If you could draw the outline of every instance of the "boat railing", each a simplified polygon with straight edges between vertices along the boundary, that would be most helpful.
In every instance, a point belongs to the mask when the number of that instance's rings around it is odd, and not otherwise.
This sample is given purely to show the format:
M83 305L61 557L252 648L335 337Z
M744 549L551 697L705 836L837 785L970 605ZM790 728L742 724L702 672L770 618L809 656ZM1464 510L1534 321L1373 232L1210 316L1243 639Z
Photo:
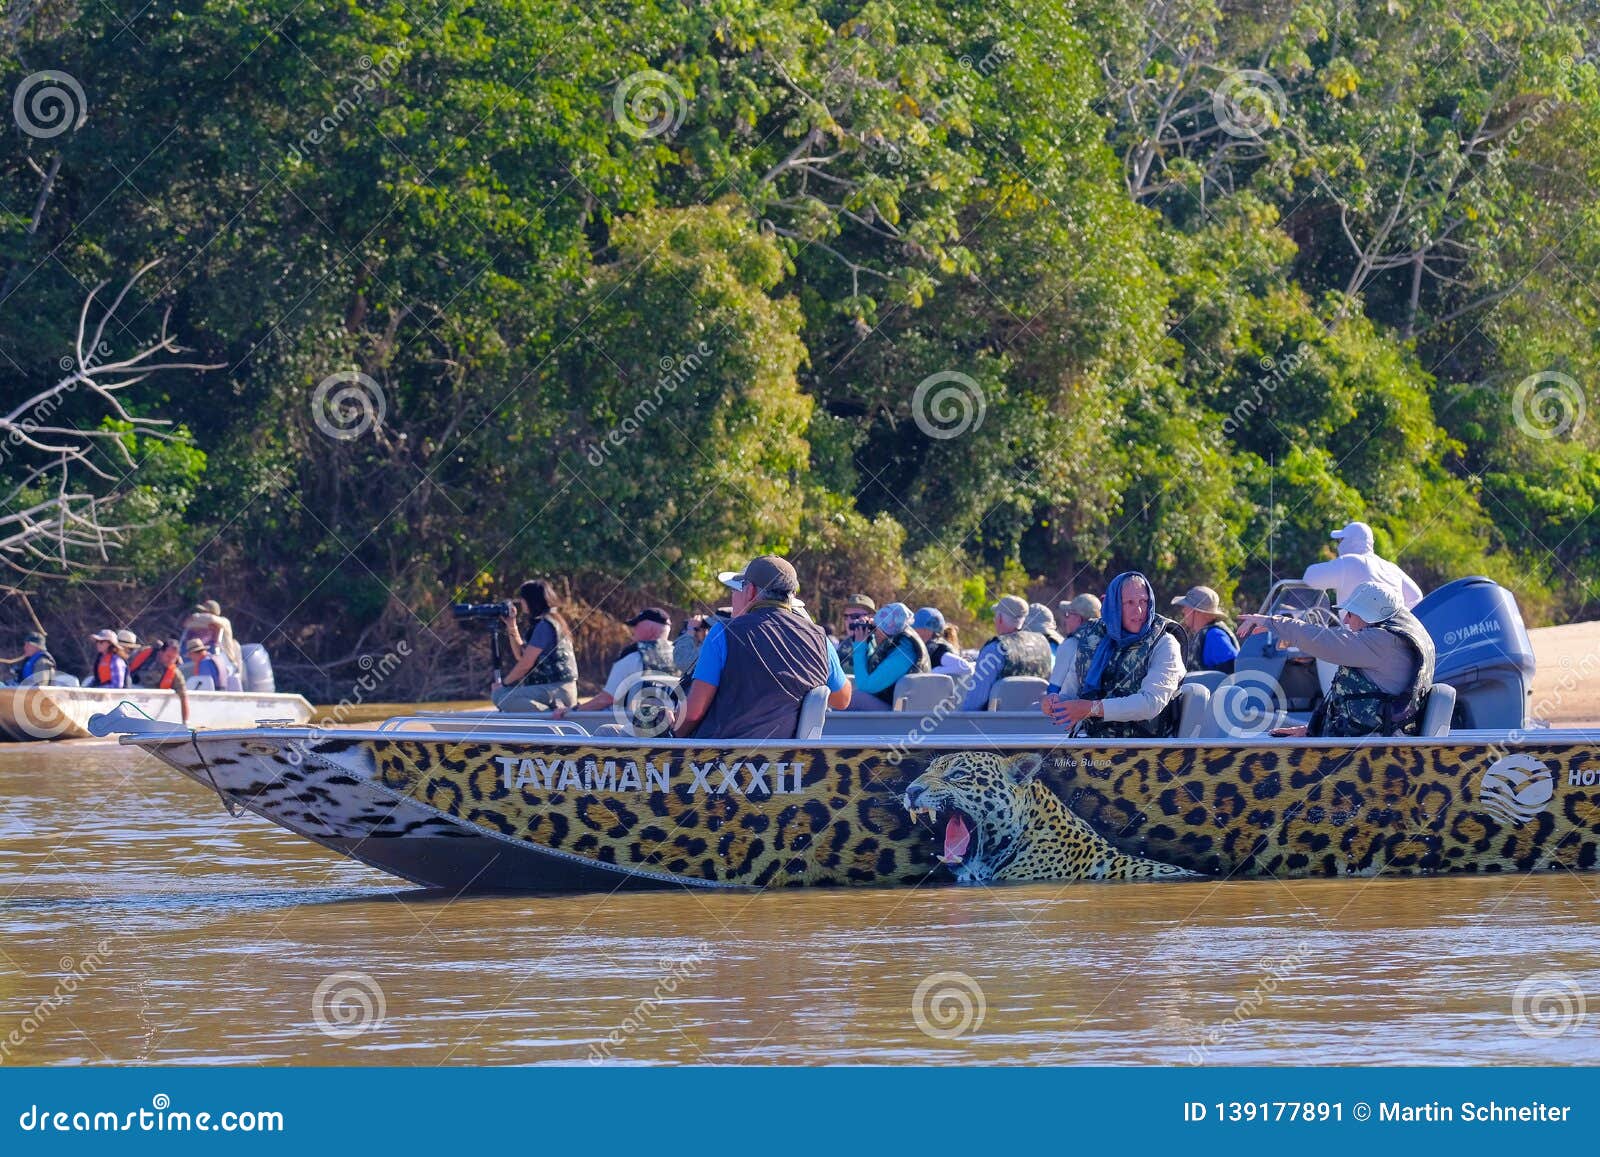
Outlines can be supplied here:
M476 734L526 734L589 737L590 733L583 725L567 720L544 720L495 717L484 714L471 714L452 716L443 712L392 717L378 724L376 730L380 733L417 730L456 732L466 731Z

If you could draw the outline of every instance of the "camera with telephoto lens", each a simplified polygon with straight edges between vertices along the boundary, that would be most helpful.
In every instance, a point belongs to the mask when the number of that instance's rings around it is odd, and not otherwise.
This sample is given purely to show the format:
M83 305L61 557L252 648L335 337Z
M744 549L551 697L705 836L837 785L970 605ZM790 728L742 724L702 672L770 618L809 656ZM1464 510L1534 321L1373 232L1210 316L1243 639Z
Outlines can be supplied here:
M493 632L497 632L504 629L504 620L515 613L515 607L509 600L482 604L464 603L453 604L451 609L456 622L464 628Z

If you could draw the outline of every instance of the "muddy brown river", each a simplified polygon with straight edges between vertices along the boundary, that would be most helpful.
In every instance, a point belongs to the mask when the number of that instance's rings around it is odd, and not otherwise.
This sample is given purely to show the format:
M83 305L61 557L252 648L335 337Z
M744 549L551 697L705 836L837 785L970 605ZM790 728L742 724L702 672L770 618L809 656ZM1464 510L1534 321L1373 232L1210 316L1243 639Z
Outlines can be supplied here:
M249 817L229 818L215 798L141 752L96 740L0 747L0 1064L511 1064L552 1063L1315 1064L1600 1063L1600 875L1014 887L456 898L419 891Z

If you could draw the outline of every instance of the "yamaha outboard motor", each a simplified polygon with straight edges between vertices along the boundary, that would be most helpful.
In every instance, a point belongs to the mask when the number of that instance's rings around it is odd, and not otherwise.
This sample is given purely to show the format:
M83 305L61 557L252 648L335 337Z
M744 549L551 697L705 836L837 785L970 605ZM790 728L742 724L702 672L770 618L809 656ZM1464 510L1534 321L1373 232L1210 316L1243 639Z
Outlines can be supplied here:
M1472 729L1521 729L1527 726L1527 703L1536 666L1532 646L1513 594L1486 577L1476 576L1456 580L1433 591L1412 609L1432 637L1437 651L1435 681L1454 686L1457 696L1453 727Z
M274 674L269 655L261 644L243 644L241 650L244 670L241 674L241 684L245 691L260 693L272 693L276 691Z

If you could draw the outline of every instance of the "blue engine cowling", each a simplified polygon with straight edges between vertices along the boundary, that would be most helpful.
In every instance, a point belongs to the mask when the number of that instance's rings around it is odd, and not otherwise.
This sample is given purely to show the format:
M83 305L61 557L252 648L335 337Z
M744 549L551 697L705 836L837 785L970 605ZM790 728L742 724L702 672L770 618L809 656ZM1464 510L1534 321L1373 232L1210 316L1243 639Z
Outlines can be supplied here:
M1412 609L1432 637L1437 651L1435 681L1452 685L1457 692L1454 726L1464 728L1519 729L1527 726L1527 704L1536 665L1532 646L1513 593L1486 577L1474 576L1456 580L1434 590Z

